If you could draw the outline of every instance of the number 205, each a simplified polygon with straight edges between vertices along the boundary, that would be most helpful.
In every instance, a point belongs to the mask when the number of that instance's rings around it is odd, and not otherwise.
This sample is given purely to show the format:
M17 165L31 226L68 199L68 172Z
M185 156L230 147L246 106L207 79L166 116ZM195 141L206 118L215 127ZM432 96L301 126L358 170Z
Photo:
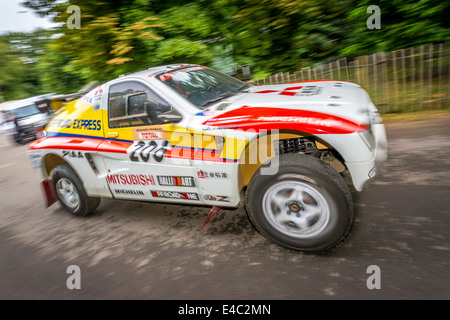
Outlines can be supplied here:
M153 160L157 162L161 162L164 158L165 153L170 149L169 140L156 141L152 140L153 141L138 141L134 142L132 146L127 150L127 152L131 161L136 162L142 161L143 162L148 162Z

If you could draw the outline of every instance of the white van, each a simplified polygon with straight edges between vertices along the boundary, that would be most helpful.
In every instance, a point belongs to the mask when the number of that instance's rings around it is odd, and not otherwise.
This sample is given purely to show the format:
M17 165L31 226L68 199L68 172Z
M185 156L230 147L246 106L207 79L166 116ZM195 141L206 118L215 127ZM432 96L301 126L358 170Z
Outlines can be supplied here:
M26 144L27 142L35 140L44 129L53 115L53 110L50 108L38 108L36 102L37 102L49 99L54 95L42 95L20 100L6 102L0 105L0 109L2 125L2 131L7 132L16 143L21 144Z

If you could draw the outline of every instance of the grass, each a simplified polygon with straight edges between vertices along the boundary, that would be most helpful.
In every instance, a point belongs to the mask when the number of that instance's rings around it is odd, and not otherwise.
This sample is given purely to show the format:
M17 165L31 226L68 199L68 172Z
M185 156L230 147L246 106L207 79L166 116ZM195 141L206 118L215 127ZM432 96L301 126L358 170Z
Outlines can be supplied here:
M381 115L384 123L400 122L419 121L417 120L433 119L446 117L450 117L450 109L443 109L439 110L434 110L416 111L396 113L387 113Z

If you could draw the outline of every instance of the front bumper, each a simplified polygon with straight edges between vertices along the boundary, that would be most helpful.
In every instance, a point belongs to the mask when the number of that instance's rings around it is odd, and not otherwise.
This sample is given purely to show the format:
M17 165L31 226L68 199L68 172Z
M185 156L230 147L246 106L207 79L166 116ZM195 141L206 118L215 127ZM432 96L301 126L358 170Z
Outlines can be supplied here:
M387 159L388 155L388 147L386 133L384 125L381 123L371 125L371 131L373 138L372 156L370 160L361 162L346 162L346 165L351 174L353 184L356 190L362 191L365 185L372 181L383 172L384 163Z

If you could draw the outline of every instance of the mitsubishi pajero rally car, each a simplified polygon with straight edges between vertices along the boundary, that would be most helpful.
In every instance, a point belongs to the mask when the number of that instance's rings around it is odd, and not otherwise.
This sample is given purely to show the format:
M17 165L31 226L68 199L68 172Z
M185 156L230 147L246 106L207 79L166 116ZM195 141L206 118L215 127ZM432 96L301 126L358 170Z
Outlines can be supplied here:
M329 80L300 82L277 85L251 86L232 77L206 67L195 65L167 65L124 76L99 86L78 100L67 104L60 109L46 128L45 136L30 145L28 154L42 176L49 206L58 199L64 208L76 215L85 216L97 208L101 198L106 198L212 206L208 221L220 208L237 208L243 202L252 223L261 234L280 245L303 251L322 251L340 244L349 231L353 220L352 190L361 191L366 184L376 176L379 163L387 159L387 144L384 126L380 121L377 110L365 90L353 83Z

